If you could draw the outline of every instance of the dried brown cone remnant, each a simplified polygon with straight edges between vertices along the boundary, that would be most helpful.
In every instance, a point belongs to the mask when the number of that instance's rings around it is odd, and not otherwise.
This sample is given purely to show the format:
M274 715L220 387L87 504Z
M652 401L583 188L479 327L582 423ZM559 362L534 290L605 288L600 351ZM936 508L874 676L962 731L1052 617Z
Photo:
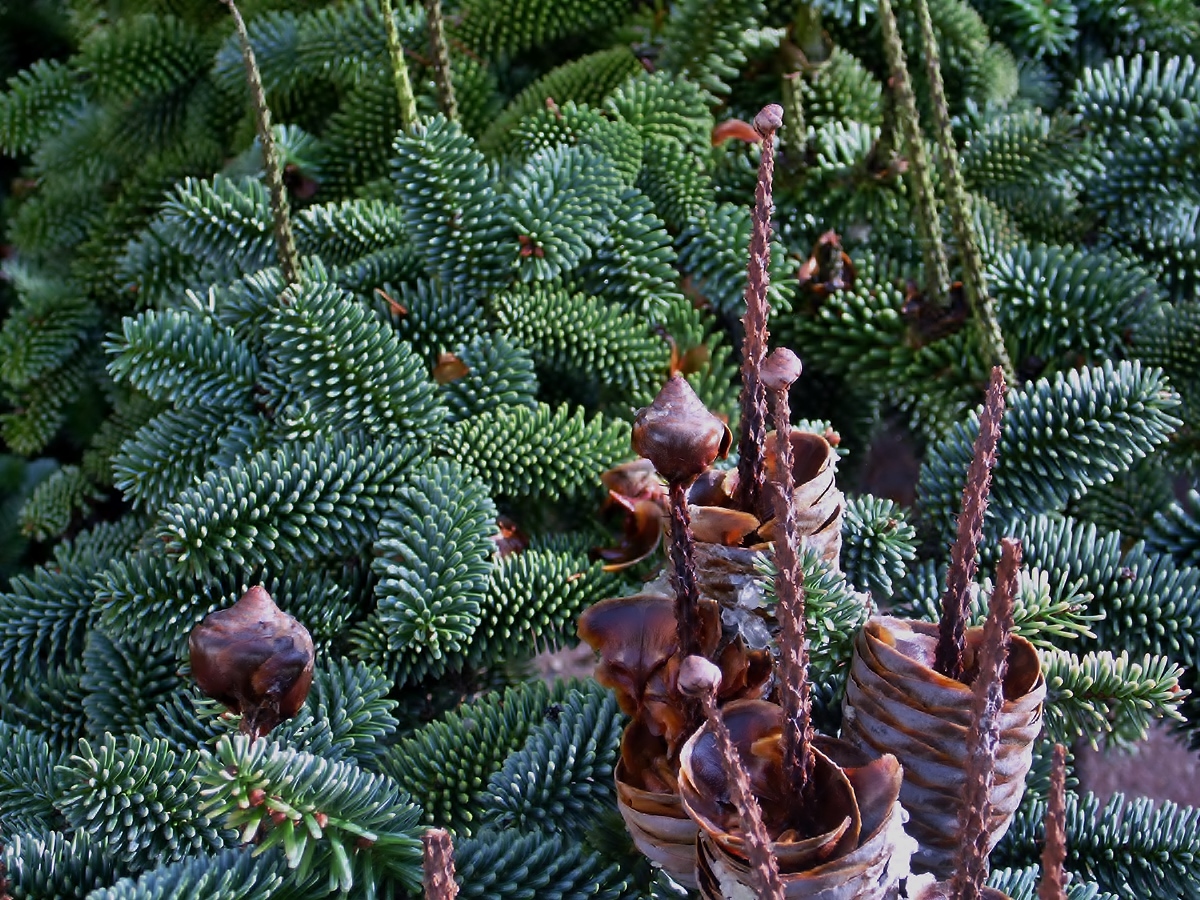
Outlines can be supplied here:
M994 303L989 295L982 259L975 235L953 136L940 65L939 52L927 0L913 0L919 24L933 108L935 129L946 178L947 201L962 262L963 282L968 301L982 335L985 348L993 361L1003 369L1010 379L1014 374L996 316Z
M1038 891L1038 900L1065 900L1065 864L1067 853L1066 829L1065 791L1066 748L1060 744L1055 744L1053 752L1048 805L1045 822L1045 845L1042 855L1042 875Z
M255 106L257 132L262 145L264 164L270 195L276 241L281 270L286 282L291 285L298 281L298 257L291 225L290 211L283 179L283 171L271 126L271 119L259 70L244 20L233 0L223 0L230 10L233 17L246 70L247 79Z
M1001 543L1001 556L979 656L979 670L973 685L973 725L967 737L966 791L959 829L959 855L950 895L957 900L979 900L988 871L990 796L994 779L1000 727L997 717L1004 702L1003 686L1013 624L1013 607L1022 555L1020 542L1006 537Z
M727 454L731 441L729 428L706 409L682 375L676 373L663 387L651 405L638 411L632 431L632 444L635 452L649 460L668 483L670 504L670 556L676 584L676 614L681 656L699 653L699 595L694 556L694 540L691 532L686 493L687 487L719 458Z
M1002 368L994 367L980 420L980 427L963 491L963 498L942 607L935 665L936 672L957 680L963 680L963 657L969 588L976 569L976 553L980 541L1005 404L1005 383Z
M801 361L787 348L778 348L769 356L762 367L762 381L772 400L778 459L774 487L776 515L783 523L782 534L775 543L777 615L781 628L779 644L782 669L780 691L783 710L783 772L789 795L798 800L803 797L812 775L815 759L812 748L811 689L808 679L808 652L805 616L805 600L795 504L790 418L789 389L802 372Z
M444 828L430 828L422 837L423 849L424 891L426 900L455 900L458 893L458 886L455 880L452 843L450 835Z
M455 121L458 119L458 110L452 80L450 60L445 34L444 22L441 6L441 0L424 0L433 53L434 75L443 111L448 119Z
M715 699L721 680L720 670L705 658L690 655L681 663L678 681L681 692L699 701L709 726L713 731L724 767L731 800L738 811L746 838L746 846L759 897L769 900L784 900L785 896L777 862L770 848L770 837L764 823L761 809L751 787L750 779L728 730L716 709Z
M767 299L769 280L771 219L773 211L774 134L782 126L783 108L775 103L767 106L755 117L754 126L763 139L755 194L745 296L743 359L743 389L741 399L741 436L739 444L738 484L736 502L738 508L753 513L763 519L770 517L763 496L765 477L766 397L759 375L767 348L769 307Z
M310 634L295 618L280 610L262 587L253 587L232 607L214 612L193 628L188 641L192 673L202 692L242 716L240 730L254 738L263 736L281 722L296 715L306 699L313 677L314 649Z
M950 282L949 269L941 236L939 215L914 96L896 20L890 0L879 0L878 8L885 53L890 70L891 84L896 96L896 112L900 122L908 155L909 168L912 178L918 225L924 261L926 292L939 307L947 303Z

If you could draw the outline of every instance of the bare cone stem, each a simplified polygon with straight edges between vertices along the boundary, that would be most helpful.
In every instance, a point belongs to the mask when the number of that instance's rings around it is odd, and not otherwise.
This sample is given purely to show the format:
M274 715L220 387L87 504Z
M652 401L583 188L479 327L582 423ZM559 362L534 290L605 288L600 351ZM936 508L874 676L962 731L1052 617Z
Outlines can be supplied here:
M996 316L995 305L989 294L983 263L974 231L966 192L959 166L940 66L939 51L932 24L927 0L913 0L919 24L934 115L934 123L947 187L946 198L962 262L964 291L982 337L984 348L994 364L1001 366L1009 379L1015 378Z
M441 6L441 0L424 0L427 17L427 21L433 54L434 74L443 111L447 118L453 121L458 121L458 110L453 86L450 59L445 36L444 22Z
M416 102L404 57L403 49L395 22L391 0L380 0L381 10L384 22L387 44L398 103L402 130L406 130L416 122L417 116Z
M976 440L963 491L963 498L942 607L935 667L938 672L953 679L962 680L963 656L969 588L976 569L976 554L980 541L1005 404L1005 383L1002 368L994 367L980 420L980 430Z
M669 551L676 588L676 618L679 635L680 655L684 657L698 654L700 650L699 591L697 574L695 566L695 546L691 528L686 496L686 486L680 482L672 482L669 487L670 507L670 542Z
M1001 540L1001 556L979 654L979 672L973 685L972 726L967 738L966 782L964 804L959 823L959 857L950 892L951 900L979 900L988 872L990 794L993 786L996 755L1000 734L998 715L1004 702L1003 685L1013 624L1013 607L1022 555L1020 543L1011 537Z
M699 701L708 725L713 732L722 761L731 800L738 811L745 839L745 844L758 896L767 900L786 900L776 858L770 849L770 837L763 820L761 809L752 789L749 776L729 732L716 707L715 700L721 677L719 668L702 657L691 656L685 658L681 666L679 680L681 689L685 694Z
M939 307L948 305L950 281L949 269L941 234L941 224L923 137L920 130L918 113L895 16L890 0L879 0L878 9L884 47L896 100L896 114L901 126L909 163L925 270L925 292Z
M744 333L742 372L743 382L736 506L764 518L763 489L765 482L766 397L760 374L767 347L769 306L767 296L769 280L771 218L773 210L774 135L782 125L783 108L771 103L755 117L754 124L762 139L747 270L746 309L743 319Z
M452 840L446 829L432 828L424 833L422 840L423 845L424 893L426 900L455 900L458 893L458 886L455 880Z
M264 165L270 196L277 249L282 275L289 285L298 282L298 255L292 230L289 205L283 179L283 172L271 125L271 117L254 51L249 39L247 28L234 0L222 0L230 9L238 36L250 89L255 108L256 127L263 153Z
M1045 822L1045 845L1042 855L1042 875L1038 891L1038 900L1065 900L1065 864L1067 852L1065 797L1066 748L1060 744L1055 744L1053 753L1048 804Z
M783 769L788 795L794 804L800 804L812 775L815 762L812 746L813 730L811 719L811 686L808 679L809 656L806 629L806 607L794 495L795 490L790 430L789 382L772 382L767 385L773 404L777 457L775 491L776 514L782 522L783 534L775 543L777 617L781 625L780 652L782 673L780 692L783 710Z

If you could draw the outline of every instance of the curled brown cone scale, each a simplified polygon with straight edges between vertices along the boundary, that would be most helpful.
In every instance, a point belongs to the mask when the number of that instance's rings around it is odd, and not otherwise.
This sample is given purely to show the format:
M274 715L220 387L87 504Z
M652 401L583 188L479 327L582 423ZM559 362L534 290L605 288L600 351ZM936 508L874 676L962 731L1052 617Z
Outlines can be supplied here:
M632 431L632 443L634 451L651 462L660 475L670 483L690 484L716 461L728 453L732 440L730 429L706 408L682 375L676 373L662 388L652 404L638 411Z
M202 692L242 716L241 731L258 738L298 712L307 697L313 676L314 650L311 637L301 622L279 609L263 587L253 587L230 608L213 612L193 629L189 638L190 659L193 676Z

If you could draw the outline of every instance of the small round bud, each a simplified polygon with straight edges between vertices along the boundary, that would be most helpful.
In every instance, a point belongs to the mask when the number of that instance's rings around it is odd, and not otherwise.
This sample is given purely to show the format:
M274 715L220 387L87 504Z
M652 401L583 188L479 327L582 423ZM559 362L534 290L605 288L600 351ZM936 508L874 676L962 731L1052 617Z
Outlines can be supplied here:
M720 668L704 657L692 655L685 658L680 664L677 681L680 692L686 696L698 698L706 696L714 696L720 687L722 676Z
M265 734L281 722L296 715L306 699L313 677L314 649L310 634L296 619L280 610L263 587L254 587L230 608L213 612L191 630L189 645L192 673L201 691L243 717L241 730L256 737Z
M771 391L787 390L800 376L802 372L802 364L800 359L789 349L781 347L775 350L765 359L760 372L761 379L765 387Z
M651 462L660 475L670 483L688 484L710 467L715 460L727 455L733 435L723 422L707 410L682 375L676 373L662 388L652 404L638 411L632 431L632 443L634 451Z
M784 110L780 104L768 104L755 116L754 125L756 130L766 138L782 127Z

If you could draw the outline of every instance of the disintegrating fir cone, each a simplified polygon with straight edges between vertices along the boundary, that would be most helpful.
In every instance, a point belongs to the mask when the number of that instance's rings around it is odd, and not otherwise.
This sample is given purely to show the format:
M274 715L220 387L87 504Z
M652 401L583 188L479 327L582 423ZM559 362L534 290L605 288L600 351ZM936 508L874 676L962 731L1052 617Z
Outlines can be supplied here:
M715 461L728 453L732 440L732 434L727 426L704 406L684 377L676 373L662 388L652 404L638 411L632 431L632 446L637 454L651 461L660 475L670 483L690 483L709 468Z
M193 629L189 638L190 661L193 675L202 692L242 716L241 731L254 737L260 737L298 712L306 698L313 679L314 649L310 634L295 618L279 609L263 587L253 587L231 608L214 611Z

